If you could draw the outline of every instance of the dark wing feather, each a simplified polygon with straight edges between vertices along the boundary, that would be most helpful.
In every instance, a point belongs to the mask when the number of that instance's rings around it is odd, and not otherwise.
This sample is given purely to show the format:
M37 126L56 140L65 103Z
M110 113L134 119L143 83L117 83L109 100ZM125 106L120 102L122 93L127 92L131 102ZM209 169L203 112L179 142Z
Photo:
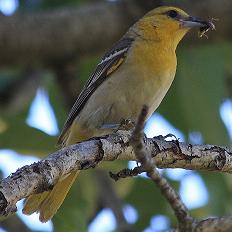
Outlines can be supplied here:
M102 82L122 64L131 45L133 41L133 38L124 37L116 43L111 50L104 55L101 61L97 66L94 72L89 79L85 85L83 89L79 95L75 103L72 108L66 121L64 127L58 140L58 144L60 144L64 143L66 136L66 134L68 130L77 116L84 106L85 104L93 93Z

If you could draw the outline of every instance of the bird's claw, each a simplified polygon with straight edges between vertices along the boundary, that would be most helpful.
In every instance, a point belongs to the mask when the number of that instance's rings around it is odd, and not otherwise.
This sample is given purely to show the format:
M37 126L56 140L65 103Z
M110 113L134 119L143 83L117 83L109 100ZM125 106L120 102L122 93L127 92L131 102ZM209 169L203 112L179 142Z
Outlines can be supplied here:
M124 130L128 131L134 128L135 126L135 122L128 118L127 119L123 119L120 121L120 125L118 129L119 130Z

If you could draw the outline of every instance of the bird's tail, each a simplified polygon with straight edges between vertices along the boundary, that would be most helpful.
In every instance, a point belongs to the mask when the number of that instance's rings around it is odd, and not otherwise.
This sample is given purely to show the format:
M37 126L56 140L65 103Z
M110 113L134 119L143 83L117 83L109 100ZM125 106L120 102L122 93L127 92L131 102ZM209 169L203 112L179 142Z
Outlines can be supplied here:
M23 209L23 213L29 215L35 212L39 212L40 214L40 220L41 222L45 222L52 218L53 216L57 211L63 202L67 194L76 178L80 171L77 170L70 173L67 177L63 179L58 181L58 182L51 191L47 192L44 192L40 194L35 194L30 196L26 199L25 204Z

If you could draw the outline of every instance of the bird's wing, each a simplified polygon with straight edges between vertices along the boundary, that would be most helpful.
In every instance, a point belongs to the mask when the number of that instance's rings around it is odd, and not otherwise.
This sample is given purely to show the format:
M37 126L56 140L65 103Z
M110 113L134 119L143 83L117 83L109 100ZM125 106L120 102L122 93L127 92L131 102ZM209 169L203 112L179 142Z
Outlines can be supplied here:
M101 61L97 66L95 70L85 85L83 89L79 95L75 103L72 108L66 121L63 129L60 135L58 140L58 144L60 144L64 143L66 136L66 134L71 125L90 97L97 88L105 80L122 64L126 57L126 55L133 41L133 38L124 37L116 43L111 50L106 53L103 57Z

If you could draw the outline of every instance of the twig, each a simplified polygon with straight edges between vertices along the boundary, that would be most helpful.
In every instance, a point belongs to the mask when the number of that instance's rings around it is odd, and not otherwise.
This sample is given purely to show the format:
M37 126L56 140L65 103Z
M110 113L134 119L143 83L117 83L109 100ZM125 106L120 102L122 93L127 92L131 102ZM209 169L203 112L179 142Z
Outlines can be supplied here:
M142 166L138 166L140 167L136 167L133 169L129 169L127 168L123 169L116 173L109 172L110 177L115 181L117 181L122 178L124 178L136 176L146 171L146 169Z
M146 149L143 139L144 139L144 131L143 133L145 121L148 113L148 107L144 105L140 115L133 134L132 133L131 143L134 149L135 154L137 158L140 162L142 167L146 170L148 177L150 177L160 190L174 211L179 223L179 227L181 231L192 231L193 218L190 215L188 210L178 195L175 191L169 184L166 179L162 177L157 169L155 164L152 158L150 151Z

